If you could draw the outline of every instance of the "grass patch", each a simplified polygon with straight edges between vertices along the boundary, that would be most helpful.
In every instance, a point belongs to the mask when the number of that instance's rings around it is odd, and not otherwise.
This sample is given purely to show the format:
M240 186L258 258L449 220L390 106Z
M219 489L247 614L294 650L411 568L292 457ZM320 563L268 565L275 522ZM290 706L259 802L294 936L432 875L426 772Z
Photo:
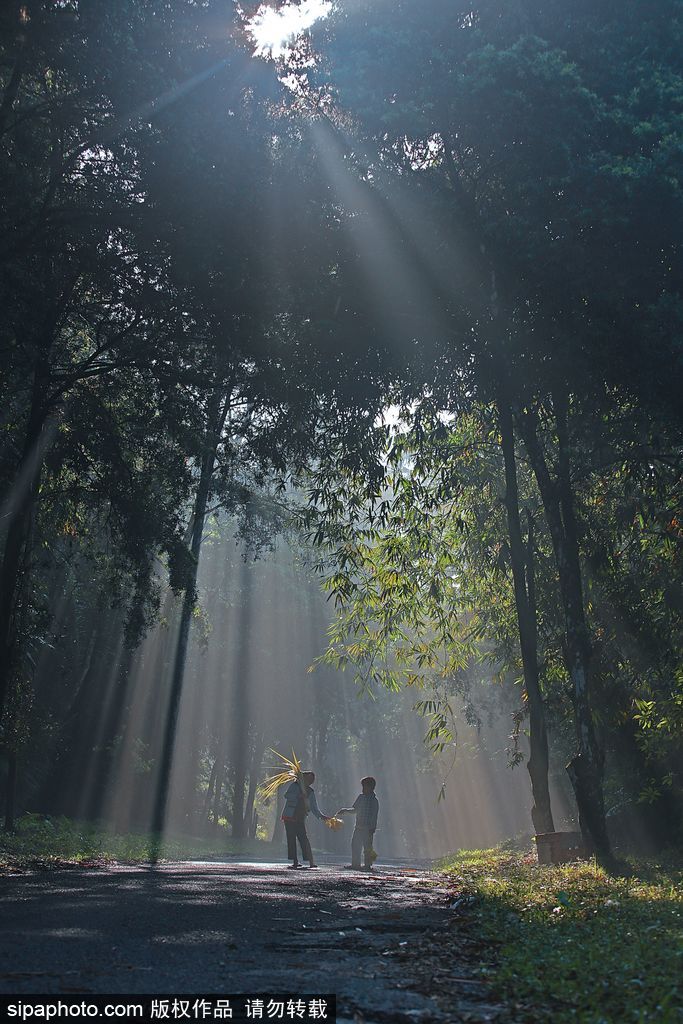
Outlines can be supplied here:
M155 849L154 836L150 833L117 834L93 823L80 822L62 817L47 817L35 814L26 814L19 820L15 834L0 833L0 870L8 871L55 867L99 865L116 862L131 863L143 863L151 860ZM259 840L235 840L223 833L211 838L177 837L163 837L158 846L157 860L222 859L228 856L255 856L265 860L273 859L272 844Z
M471 930L498 950L494 968L482 968L494 991L512 1004L532 1009L533 1020L590 1024L683 1021L683 871L673 863L634 863L631 877L613 877L591 862L554 866L537 866L535 855L523 855L500 847L492 850L463 852L440 865L459 894L475 898L460 905Z

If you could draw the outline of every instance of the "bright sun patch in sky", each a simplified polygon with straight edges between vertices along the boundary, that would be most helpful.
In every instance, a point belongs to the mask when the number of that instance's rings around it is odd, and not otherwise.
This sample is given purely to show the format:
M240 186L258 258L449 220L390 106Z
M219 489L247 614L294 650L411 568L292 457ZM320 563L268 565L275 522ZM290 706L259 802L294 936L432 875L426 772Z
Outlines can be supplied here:
M249 31L256 45L255 55L261 56L280 57L295 38L318 20L327 16L332 8L331 0L302 0L301 4L287 3L278 9L262 5L250 22Z

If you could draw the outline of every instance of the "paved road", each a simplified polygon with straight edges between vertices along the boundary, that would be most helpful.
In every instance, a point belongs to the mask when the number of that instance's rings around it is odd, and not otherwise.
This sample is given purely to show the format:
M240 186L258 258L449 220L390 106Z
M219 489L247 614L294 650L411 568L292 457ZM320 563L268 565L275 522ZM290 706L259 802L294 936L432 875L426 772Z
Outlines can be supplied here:
M339 1019L360 1022L490 1021L503 1019L502 1008L492 1004L472 964L459 962L453 945L459 925L445 889L424 871L381 867L371 875L347 872L335 864L293 872L280 865L264 863L187 863L164 864L153 868L122 866L37 873L0 878L0 993L230 993L289 992L303 995L336 992Z

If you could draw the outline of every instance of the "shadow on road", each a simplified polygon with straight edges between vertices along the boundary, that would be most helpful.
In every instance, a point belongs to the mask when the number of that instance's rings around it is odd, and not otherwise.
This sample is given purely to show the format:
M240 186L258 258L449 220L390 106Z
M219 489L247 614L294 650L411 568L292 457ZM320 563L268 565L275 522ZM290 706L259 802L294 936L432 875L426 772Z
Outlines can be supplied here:
M36 874L0 880L0 993L231 993L290 992L298 996L335 992L341 1017L361 1014L364 1020L447 1020L442 1003L444 985L432 983L427 950L451 941L455 921L445 890L435 878L412 867L384 866L370 873L344 871L339 864L324 864L317 870L290 871L271 862L195 862ZM468 965L459 970L463 998L472 1012L486 1009L486 993ZM493 1020L493 1015L470 1019Z

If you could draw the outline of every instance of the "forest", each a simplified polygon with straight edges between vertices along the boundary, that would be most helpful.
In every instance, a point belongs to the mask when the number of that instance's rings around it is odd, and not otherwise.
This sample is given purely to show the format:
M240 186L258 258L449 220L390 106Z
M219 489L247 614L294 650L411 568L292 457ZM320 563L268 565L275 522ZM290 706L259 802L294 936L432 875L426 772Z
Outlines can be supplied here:
M10 0L0 12L0 783L6 834L75 821L122 835L194 839L235 851L284 842L279 803L262 796L276 752L296 753L319 774L320 806L343 806L368 770L382 782L385 856L414 859L568 830L602 869L618 873L628 857L680 853L683 831L683 10L680 0L291 0L271 7L248 0ZM331 855L345 852L348 839L331 831L318 841Z

